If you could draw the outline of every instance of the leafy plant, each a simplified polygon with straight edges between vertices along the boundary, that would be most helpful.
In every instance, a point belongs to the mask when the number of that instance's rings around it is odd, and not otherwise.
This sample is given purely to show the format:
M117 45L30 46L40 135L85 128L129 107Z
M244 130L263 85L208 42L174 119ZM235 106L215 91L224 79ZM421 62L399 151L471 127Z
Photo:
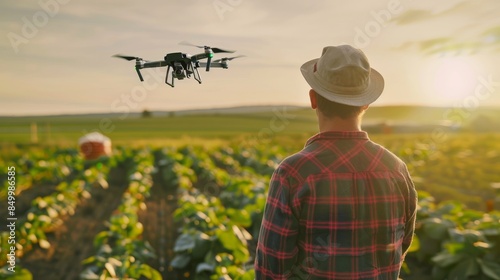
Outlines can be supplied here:
M96 254L87 258L83 263L86 267L80 274L80 279L84 280L105 279L136 279L143 278L155 280L159 280L163 278L157 270L146 264L147 260L156 257L154 250L148 242L142 240L143 225L139 222L137 212L141 209L145 210L145 199L149 197L152 184L151 175L153 171L153 163L152 158L147 151L140 151L135 154L132 161L128 162L129 185L126 191L123 195L121 204L110 218L107 224L108 229L98 234L94 239L94 246L97 250Z
M492 244L488 242L481 232L472 230L460 230L454 229L450 231L450 239L445 242L443 250L431 259L436 264L433 269L432 273L433 279L468 279L471 277L481 277L481 279L500 279L500 265L488 249L492 249Z
M420 192L416 232L417 250L410 253L408 257L415 256L422 263L430 267L433 279L500 279L500 255L499 251L500 221L500 216L497 212L487 213L465 208L463 204L452 201L446 201L436 204L432 196L424 192Z

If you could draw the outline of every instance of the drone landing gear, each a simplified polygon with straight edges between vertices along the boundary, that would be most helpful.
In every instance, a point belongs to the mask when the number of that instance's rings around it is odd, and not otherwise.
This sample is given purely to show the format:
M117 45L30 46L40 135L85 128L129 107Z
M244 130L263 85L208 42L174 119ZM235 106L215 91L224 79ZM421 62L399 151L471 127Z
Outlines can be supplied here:
M195 80L199 82L200 85L202 82L197 67L194 67L193 63L188 63L186 68L180 67L182 68L178 68L179 66L180 65L176 65L177 71L176 69L172 69L172 73L170 73L170 69L174 67L170 65L168 65L165 79L165 83L170 86L174 88L174 80L175 78L179 79L190 78L191 74L192 74ZM176 72L180 70L183 72L178 73ZM169 73L170 75L170 83L169 80Z
M199 82L200 85L201 83L201 78L199 74L198 70L194 63L195 62L192 62L187 64L186 75L187 78L190 78L191 74L192 74L195 80Z
M199 84L203 83L201 82L201 78L200 76L197 68L192 65L194 64L190 64L194 79L199 82Z
M172 73L171 77L171 83L168 82L169 74L171 66L168 66L167 69L165 81L166 84L172 86L170 87L174 87L174 77Z
M142 74L141 76L140 68L136 67L136 71L138 75L141 82L145 81L144 80Z

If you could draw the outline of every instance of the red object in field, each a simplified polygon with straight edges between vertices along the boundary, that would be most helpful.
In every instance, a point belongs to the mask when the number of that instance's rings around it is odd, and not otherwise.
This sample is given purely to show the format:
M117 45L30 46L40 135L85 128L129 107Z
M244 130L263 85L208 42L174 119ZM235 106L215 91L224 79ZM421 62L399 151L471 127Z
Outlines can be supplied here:
M486 200L486 211L487 213L491 212L495 210L495 204L493 199L490 199Z
M79 143L80 151L83 155L86 160L93 160L103 156L111 156L111 140L107 137L97 132L87 134L79 139Z

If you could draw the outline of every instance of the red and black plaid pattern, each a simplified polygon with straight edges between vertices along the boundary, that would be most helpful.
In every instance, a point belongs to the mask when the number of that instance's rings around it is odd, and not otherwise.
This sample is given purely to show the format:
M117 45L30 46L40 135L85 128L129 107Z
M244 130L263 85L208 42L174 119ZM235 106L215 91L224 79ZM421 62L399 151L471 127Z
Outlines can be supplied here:
M417 197L415 189L405 164L391 152L369 140L368 135L364 132L335 132L331 131L318 134L309 139L303 150L285 159L275 171L271 179L268 197L258 241L255 264L256 279L397 279L404 256L412 240L416 215Z

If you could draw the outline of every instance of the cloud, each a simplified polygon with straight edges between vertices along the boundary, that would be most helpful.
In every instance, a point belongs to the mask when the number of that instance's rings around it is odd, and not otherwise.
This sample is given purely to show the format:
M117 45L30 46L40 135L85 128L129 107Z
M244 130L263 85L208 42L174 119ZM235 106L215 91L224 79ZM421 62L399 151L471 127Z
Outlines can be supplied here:
M445 16L452 16L458 14L463 14L470 16L474 14L468 13L476 7L478 3L474 2L474 5L470 2L459 2L453 5L441 5L444 3L438 3L430 9L410 9L404 12L400 15L392 19L392 21L399 25L406 25L430 20L439 19Z
M480 49L484 49L485 46L479 42L473 41L458 41L454 39L448 38L438 38L421 42L420 43L420 47L421 51L428 55L437 54L453 54L458 55L464 53L475 53Z
M404 25L428 19L434 16L433 13L427 10L409 10L391 20L400 25Z
M426 55L443 54L459 55L464 54L472 54L478 52L490 51L495 52L499 50L500 44L500 19L497 15L500 10L500 2L491 0L479 0L474 2L468 1L450 1L436 3L435 7L424 7L420 6L406 11L392 20L397 25L395 26L405 30L408 34L412 34L412 39L398 44L397 50L411 50L420 52Z
M500 41L500 26L496 26L489 29L484 32L483 32L482 36L485 42L488 43L499 43Z
M454 55L467 54L471 54L484 51L491 51L496 52L500 51L500 26L496 26L479 33L472 37L461 38L457 37L435 37L430 39L418 41L409 41L402 44L398 47L394 49L399 50L407 50L414 49L426 55L443 54L450 54Z

